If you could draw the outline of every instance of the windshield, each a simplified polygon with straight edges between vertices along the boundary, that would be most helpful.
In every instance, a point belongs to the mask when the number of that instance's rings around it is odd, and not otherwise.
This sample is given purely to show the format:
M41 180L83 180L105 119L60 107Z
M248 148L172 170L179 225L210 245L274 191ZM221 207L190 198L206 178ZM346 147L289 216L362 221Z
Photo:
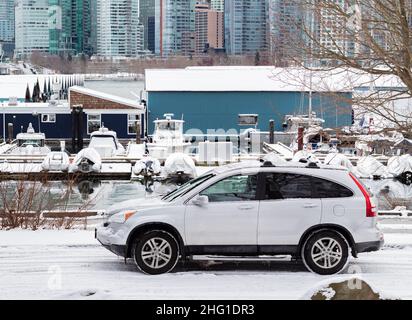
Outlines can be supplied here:
M92 138L89 145L90 148L107 147L113 148L116 149L117 147L114 138L111 136L95 136L97 137L92 137Z
M41 140L37 140L31 139L33 140L21 140L19 141L19 145L23 147L26 147L30 145L36 147L40 147L42 145L42 141Z
M161 122L157 124L158 131L159 130L175 131L180 130L180 123L172 122Z
M186 194L191 190L195 188L204 182L215 176L214 174L209 174L200 177L196 179L190 181L183 185L179 188L172 192L162 198L162 200L170 202Z

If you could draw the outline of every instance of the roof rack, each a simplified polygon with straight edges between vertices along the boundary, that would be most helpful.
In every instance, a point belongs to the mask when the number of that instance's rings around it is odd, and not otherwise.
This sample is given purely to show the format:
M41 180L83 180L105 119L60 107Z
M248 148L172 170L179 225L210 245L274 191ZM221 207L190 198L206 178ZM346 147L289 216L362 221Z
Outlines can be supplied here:
M313 162L309 162L307 166L307 168L314 169L320 169L320 168L317 163Z
M262 161L264 160L260 161L263 162L262 167L277 167L270 161Z

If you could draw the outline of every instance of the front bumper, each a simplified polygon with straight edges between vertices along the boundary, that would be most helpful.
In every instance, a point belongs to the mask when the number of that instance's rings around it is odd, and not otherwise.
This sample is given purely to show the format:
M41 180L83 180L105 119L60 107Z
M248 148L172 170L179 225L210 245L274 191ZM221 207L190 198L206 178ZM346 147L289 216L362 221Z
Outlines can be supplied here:
M105 248L118 256L125 258L126 258L127 252L126 246L120 245L106 245L102 244L104 248Z
M127 257L127 247L125 243L121 237L110 228L104 226L95 229L95 237L101 244L104 247L113 253L121 257ZM122 232L119 234L123 234Z

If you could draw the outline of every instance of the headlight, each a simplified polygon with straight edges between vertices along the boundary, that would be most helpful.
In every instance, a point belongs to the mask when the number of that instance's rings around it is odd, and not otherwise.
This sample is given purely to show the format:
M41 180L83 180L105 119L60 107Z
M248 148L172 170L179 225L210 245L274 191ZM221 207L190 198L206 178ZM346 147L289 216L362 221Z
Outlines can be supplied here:
M125 211L115 214L110 217L108 221L111 223L120 223L120 224L124 223L129 219L135 214L137 213L137 211L131 210L127 211Z

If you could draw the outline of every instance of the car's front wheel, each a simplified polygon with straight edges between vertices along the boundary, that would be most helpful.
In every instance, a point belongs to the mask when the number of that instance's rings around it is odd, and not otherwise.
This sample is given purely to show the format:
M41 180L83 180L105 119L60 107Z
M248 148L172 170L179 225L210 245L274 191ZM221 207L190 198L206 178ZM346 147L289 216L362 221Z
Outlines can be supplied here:
M333 275L342 272L347 266L349 259L349 253L350 249L347 241L344 236L337 232L329 230L322 230L311 235L304 244L302 250L302 257L305 265L309 271L322 275Z
M152 275L157 275L167 273L174 269L179 259L179 248L178 243L174 236L167 232L155 230L156 231L150 231L135 239L132 251L134 256L134 260L137 267L144 273Z

